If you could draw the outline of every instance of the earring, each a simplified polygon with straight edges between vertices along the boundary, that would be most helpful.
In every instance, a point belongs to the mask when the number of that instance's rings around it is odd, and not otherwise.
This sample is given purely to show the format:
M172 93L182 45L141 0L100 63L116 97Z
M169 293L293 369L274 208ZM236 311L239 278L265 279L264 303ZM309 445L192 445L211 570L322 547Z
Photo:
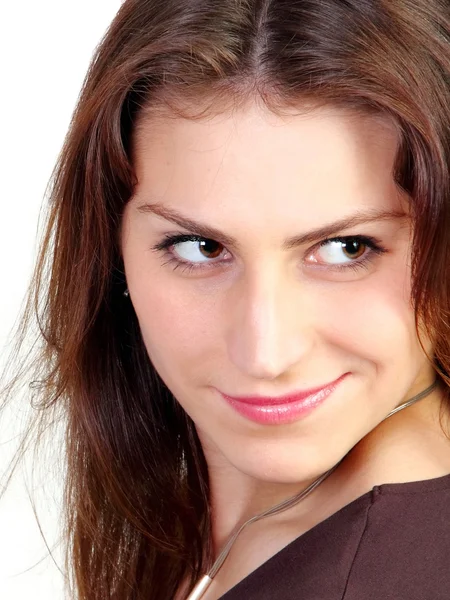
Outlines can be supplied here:
M129 297L129 292L128 288L123 292L123 296L128 297Z

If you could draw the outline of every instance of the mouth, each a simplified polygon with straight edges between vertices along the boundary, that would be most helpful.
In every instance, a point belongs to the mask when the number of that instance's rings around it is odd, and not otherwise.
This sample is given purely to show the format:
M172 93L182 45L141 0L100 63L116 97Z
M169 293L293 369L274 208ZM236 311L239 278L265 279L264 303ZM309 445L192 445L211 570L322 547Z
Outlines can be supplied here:
M349 373L346 373L337 379L321 387L307 390L303 390L278 397L256 396L231 396L220 392L221 395L228 404L240 414L252 421L264 424L283 424L297 421L303 419L312 412L326 400L335 390Z

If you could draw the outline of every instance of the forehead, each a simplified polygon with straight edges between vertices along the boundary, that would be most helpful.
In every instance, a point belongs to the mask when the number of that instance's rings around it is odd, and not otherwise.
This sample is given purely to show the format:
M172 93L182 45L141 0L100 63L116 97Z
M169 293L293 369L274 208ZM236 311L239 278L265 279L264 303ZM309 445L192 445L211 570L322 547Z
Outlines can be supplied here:
M182 206L200 216L210 216L212 211L221 209L221 218L228 209L246 219L245 206L257 211L272 219L274 208L282 206L288 211L303 209L323 220L342 217L342 209L352 209L389 203L396 189L393 173L399 138L395 125L386 117L356 113L333 107L312 108L298 113L278 115L254 103L244 108L201 119L192 119L170 116L149 117L142 121L136 131L133 149L133 157L138 183L135 193L142 198L162 200L173 206Z

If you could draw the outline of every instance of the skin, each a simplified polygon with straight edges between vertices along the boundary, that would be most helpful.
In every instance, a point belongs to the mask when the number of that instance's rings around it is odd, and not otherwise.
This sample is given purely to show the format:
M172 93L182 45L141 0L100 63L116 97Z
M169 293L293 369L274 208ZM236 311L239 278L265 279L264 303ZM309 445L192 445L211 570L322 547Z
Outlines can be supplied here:
M216 598L297 536L378 484L432 478L450 473L450 445L439 424L440 390L383 422L389 412L430 385L436 376L418 341L410 298L411 223L408 218L408 198L396 185L392 175L398 140L394 126L384 119L351 114L338 109L321 108L281 117L254 103L237 111L195 121L172 117L144 120L136 133L134 155L138 186L124 213L121 240L128 287L150 359L170 390L195 422L210 471L214 546L219 550L238 523L296 493L350 452L338 470L308 498L288 512L255 524L241 534L207 598ZM261 425L244 418L224 401L217 390L232 395L279 395L324 385L349 372L328 400L303 419L284 425ZM386 250L358 270L337 271L332 263L351 262L341 245L318 248L321 238L291 249L283 249L284 240L366 210L397 212L397 217L354 226L336 233L342 236L374 236ZM214 227L236 240L232 247L218 246L218 257L206 256L195 241L171 247L172 255L206 267L189 272L167 263L169 256L151 249L169 233L193 233L161 216L161 208L171 208L196 221ZM424 337L424 347L432 355L432 342ZM145 205L157 205L158 215Z

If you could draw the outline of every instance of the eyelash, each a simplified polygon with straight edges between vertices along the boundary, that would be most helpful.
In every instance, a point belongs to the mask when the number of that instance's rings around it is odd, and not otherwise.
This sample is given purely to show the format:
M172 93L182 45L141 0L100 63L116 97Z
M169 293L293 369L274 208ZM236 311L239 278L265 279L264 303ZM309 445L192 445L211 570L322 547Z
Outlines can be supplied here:
M332 265L321 267L339 272L351 270L356 272L363 268L367 269L369 265L374 259L373 255L379 256L389 251L382 246L380 242L371 236L354 235L350 236L345 236L328 238L317 244L313 249L320 248L332 242L336 242L345 243L351 240L356 241L368 247L371 251L362 259L340 265ZM214 267L217 263L208 264L202 263L197 264L184 261L176 257L169 249L177 244L190 241L195 242L210 240L204 237L192 234L173 234L171 235L166 235L163 240L150 249L156 252L161 252L169 258L163 265L172 265L174 270L183 267L183 272L191 272L197 270L202 270Z

